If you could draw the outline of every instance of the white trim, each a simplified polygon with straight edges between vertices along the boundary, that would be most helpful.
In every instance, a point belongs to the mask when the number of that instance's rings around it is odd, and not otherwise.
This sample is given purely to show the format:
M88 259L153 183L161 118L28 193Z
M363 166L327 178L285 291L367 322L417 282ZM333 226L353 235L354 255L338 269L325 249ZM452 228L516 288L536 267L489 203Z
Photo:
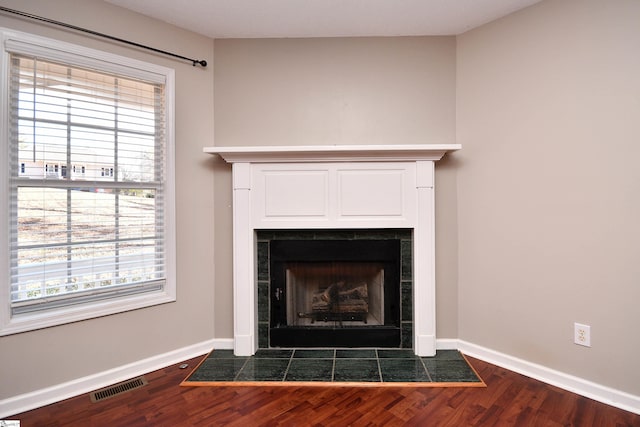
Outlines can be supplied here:
M9 52L27 53L75 66L82 66L127 76L165 85L165 155L163 167L164 175L164 223L165 277L162 291L145 293L131 296L124 296L79 304L74 307L67 307L11 316L9 286L0 286L0 336L4 336L127 311L176 301L176 235L175 188L175 70L158 65L51 39L0 27L0 133L0 165L8 164L9 129L8 124L9 111L8 98ZM0 175L0 206L8 205L9 169L4 167ZM9 280L10 262L9 248L2 246L0 250L0 278ZM0 241L8 241L10 223L7 210L0 211Z
M436 349L439 350L458 350L459 339L447 339L441 338L443 339L436 339Z
M103 71L107 71L117 74L158 83L166 83L166 73L174 70L159 65L145 62L131 58L110 53L41 36L0 27L0 32L4 50L15 53L36 56L40 58L47 59L81 67L95 68Z
M289 163L298 174L309 172L326 171L330 181L338 183L337 175L341 167L351 170L365 170L369 173L383 173L390 169L403 171L403 184L399 190L404 192L403 197L407 211L411 208L412 212L403 212L401 221L395 216L369 215L364 212L347 222L338 214L315 217L299 215L295 206L293 214L287 215L285 209L279 213L280 217L270 217L262 207L267 206L264 171L271 168L261 163L234 162L232 168L233 184L233 238L234 336L236 341L234 351L237 356L252 356L258 348L257 295L255 260L255 231L259 229L287 229L291 228L314 229L375 228L413 228L414 259L420 259L425 261L414 265L414 322L413 339L415 353L420 356L433 356L435 352L435 274L433 258L435 253L434 226L433 161L401 162L361 162L353 153L352 162L341 163L339 168L335 163ZM279 193L311 193L327 207L326 212L338 212L342 195L337 184L328 191L310 191L305 181L293 179L285 180L282 190L272 189L270 193L278 203L287 199L278 197ZM357 186L360 190L351 190L351 198L368 191L367 180L359 180ZM272 163L276 171L288 169L284 164ZM371 205L365 204L371 213Z
M414 351L417 356L435 356L436 352L436 287L435 264L435 193L434 186L435 178L433 161L416 161L416 178L413 195L416 207L416 222L413 232L413 315Z
M254 354L258 347L257 322L257 288L254 284L256 279L254 275L254 233L251 227L251 168L249 163L238 163L233 165L232 173L233 191L233 288L234 320L234 354L241 356L249 356Z
M233 349L233 339L212 339L171 351L119 367L80 378L53 386L12 397L0 401L0 420L11 416L86 393L141 375L208 353L214 348L221 349Z
M418 160L431 161L440 160L447 152L461 149L461 144L414 144L410 145L337 145L315 146L278 146L204 147L203 152L220 156L229 163L286 163L293 162L298 163L321 162L366 161L414 161Z
M534 363L471 343L458 339L458 350L467 355L504 368L557 387L629 412L640 414L640 396L634 395L599 384Z
M235 355L246 356L254 354L257 348L257 310L254 231L260 229L287 229L410 228L414 231L413 241L414 259L420 259L421 263L414 263L414 317L413 340L415 353L420 356L434 356L436 349L435 282L434 165L446 152L461 149L460 144L425 144L421 145L365 145L204 147L203 152L218 155L233 165L233 253L234 321ZM342 202L347 197L358 199L359 195L369 193L370 183L366 176L373 176L382 180L390 170L400 178L395 185L386 187L386 191L392 193L400 192L403 203L401 211L388 211L381 203L384 197L373 201L360 197L364 210L349 211ZM301 194L310 195L304 208L292 203L288 194ZM267 175L274 171L278 179L267 185ZM349 186L342 185L344 176L350 176Z
M37 408L86 393L136 376L145 374L207 353L213 349L233 349L234 341L231 337L227 339L212 339L116 368L43 389L5 399L0 401L0 419ZM437 339L436 346L439 350L457 349L467 355L595 400L640 415L640 397L604 386L527 361L458 339Z
M39 312L21 314L11 317L10 310L1 310L5 320L0 322L0 336L10 335L85 320L91 319L172 302L176 301L175 286L171 286L168 277L165 283L165 288L161 291L144 293L139 295L127 296L96 301L92 302L46 310Z
M9 283L10 273L10 256L9 252L10 218L9 209L6 209L9 203L8 196L10 170L5 165L9 164L9 87L8 89L9 81L8 77L10 68L8 59L8 54L0 46L0 165L2 165L0 172L0 212L0 242L4 242L0 246L0 305L6 301L10 301L10 288L4 283ZM11 321L10 309L0 306L0 330Z

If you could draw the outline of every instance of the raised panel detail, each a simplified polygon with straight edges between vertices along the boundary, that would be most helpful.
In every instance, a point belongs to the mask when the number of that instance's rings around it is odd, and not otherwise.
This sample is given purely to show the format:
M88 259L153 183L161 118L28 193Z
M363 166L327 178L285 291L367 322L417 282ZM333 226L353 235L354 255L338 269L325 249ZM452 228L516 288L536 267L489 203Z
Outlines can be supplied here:
M340 170L338 174L339 184L339 216L380 217L398 217L404 214L404 194L405 190L403 170Z
M251 177L252 222L255 228L357 228L414 227L416 220L416 162L339 162L335 163L283 164L256 164L251 167Z
M292 170L290 171L264 171L264 185L265 217L326 217L328 213L328 175L327 171L308 171Z

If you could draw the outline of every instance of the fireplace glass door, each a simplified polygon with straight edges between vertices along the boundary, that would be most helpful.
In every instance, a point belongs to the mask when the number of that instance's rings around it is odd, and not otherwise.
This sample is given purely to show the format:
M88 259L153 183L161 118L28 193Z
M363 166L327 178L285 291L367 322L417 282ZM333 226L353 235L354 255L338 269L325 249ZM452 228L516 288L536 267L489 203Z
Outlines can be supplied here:
M286 293L287 297L286 308L287 325L314 327L334 326L339 327L349 326L384 325L384 267L383 263L367 262L293 262L286 265Z
M295 240L295 241L271 241L271 303L270 340L271 346L303 347L316 346L360 346L397 347L400 340L400 285L399 270L400 246L398 240L342 241Z

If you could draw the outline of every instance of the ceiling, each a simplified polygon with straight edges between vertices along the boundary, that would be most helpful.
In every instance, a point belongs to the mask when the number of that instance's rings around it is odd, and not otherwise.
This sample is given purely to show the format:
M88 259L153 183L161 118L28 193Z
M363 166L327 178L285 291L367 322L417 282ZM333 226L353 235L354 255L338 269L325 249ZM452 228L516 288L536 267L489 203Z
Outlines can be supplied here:
M198 33L213 38L277 38L300 37L381 36L443 35L456 35L536 3L541 0L104 0L111 3Z

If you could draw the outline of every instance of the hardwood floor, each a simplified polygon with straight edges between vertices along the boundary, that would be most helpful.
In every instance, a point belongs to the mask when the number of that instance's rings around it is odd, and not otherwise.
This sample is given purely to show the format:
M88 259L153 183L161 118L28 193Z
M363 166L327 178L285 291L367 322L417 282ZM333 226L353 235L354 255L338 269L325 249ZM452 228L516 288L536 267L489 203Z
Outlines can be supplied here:
M486 383L488 388L430 388L272 387L182 387L178 385L204 356L187 361L190 369L180 370L177 364L145 375L149 385L97 403L91 403L88 394L11 417L20 420L22 426L219 426L478 426L640 426L640 416L573 394L476 359L468 359Z

